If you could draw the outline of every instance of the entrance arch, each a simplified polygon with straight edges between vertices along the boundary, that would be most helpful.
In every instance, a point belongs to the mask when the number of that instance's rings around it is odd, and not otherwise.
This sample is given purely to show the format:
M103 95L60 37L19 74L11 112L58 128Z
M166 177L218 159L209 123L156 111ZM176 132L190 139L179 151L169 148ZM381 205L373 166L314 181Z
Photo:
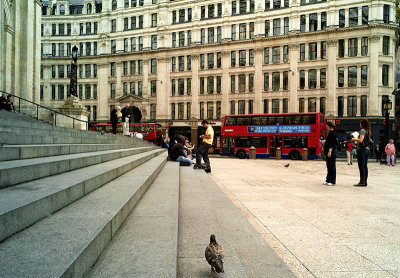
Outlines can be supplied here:
M131 105L133 106L130 106L130 109L132 113L131 123L140 123L142 118L142 114L139 108L135 106Z

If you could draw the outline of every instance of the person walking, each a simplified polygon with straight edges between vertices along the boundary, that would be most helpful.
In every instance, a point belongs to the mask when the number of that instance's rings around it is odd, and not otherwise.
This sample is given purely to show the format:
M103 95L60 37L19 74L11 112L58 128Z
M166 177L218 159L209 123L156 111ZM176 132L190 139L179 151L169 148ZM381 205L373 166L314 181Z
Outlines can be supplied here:
M374 149L375 154L376 158L376 162L378 162L380 158L380 149L379 144L377 144Z
M359 183L353 185L359 187L367 186L368 172L368 160L370 152L369 145L371 133L370 122L366 119L360 120L360 127L361 129L359 133L359 138L352 138L351 141L357 143L357 156L358 164L360 175L360 179Z
M347 161L348 165L352 165L353 159L353 147L354 149L353 143L349 140L351 140L351 137L348 137L346 143L346 147Z
M200 145L197 149L196 158L196 164L193 169L198 169L198 168L202 169L201 164L202 157L205 163L208 167L207 172L211 171L210 163L208 155L209 149L211 146L213 142L214 135L214 131L213 129L207 120L203 120L201 124L206 130L205 134L200 136L202 140L201 144Z
M327 121L326 126L328 133L324 146L324 152L326 159L327 173L326 180L323 184L328 186L335 185L336 183L336 162L338 143L338 137L335 130L335 126L332 122L328 122Z
M120 106L117 106L111 111L110 120L112 124L112 133L115 134L116 134L117 127L118 123L118 113L120 110L121 109Z
M392 139L390 139L388 144L387 144L385 148L385 152L387 156L387 165L390 166L390 165L395 166L395 157L396 149L394 144L394 140ZM391 163L392 160L392 165Z
M126 105L121 111L122 115L123 131L123 135L128 136L130 136L129 126L130 122L131 113L130 106L131 105L127 104Z

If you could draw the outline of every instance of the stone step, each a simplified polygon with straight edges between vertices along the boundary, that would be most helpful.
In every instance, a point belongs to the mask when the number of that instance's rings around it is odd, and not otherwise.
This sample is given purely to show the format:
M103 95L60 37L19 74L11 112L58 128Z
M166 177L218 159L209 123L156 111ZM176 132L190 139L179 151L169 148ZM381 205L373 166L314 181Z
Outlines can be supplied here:
M176 277L177 261L178 223L179 195L179 163L173 162L167 162L163 169L116 234L87 276L87 278L132 277L138 278L157 277Z
M141 147L137 148L122 149L74 154L48 157L19 160L4 161L0 162L0 189L6 187L53 175L78 169L119 158L144 152L150 150L150 147Z
M117 144L132 142L136 141L138 145L145 146L149 146L149 142L134 138L112 135L114 136L97 136L97 134L94 136L79 136L73 137L69 135L57 136L52 135L48 136L30 135L28 134L24 135L20 134L16 134L12 132L6 132L0 131L0 144L14 145L39 144L110 144L119 143Z
M161 154L166 151L160 150L153 150L129 156L57 175L40 179L0 190L0 242L43 218L68 205L99 187L153 158Z
M0 272L2 277L82 277L96 261L109 242L162 168L166 162L166 154L162 154L154 158L92 192L84 197L4 241L0 246Z
M194 170L190 167L180 167L180 201L179 224L178 259L178 278L194 277L211 277L211 269L204 256L205 249L209 242L210 235L215 233L217 242L221 245L224 251L224 277L263 278L267 277L282 278L292 278L296 277L284 262L264 240L241 212L229 199L203 170Z
M11 125L13 125L17 127L29 127L29 123L33 127L40 127L44 129L51 129L52 125L49 123L41 121L39 121L32 117L23 114L10 112L2 110L0 110L0 119L1 125L13 126Z
M6 145L0 146L0 161L16 160L21 159L27 159L43 157L55 156L72 154L101 151L120 149L125 149L134 147L138 147L134 141L132 144L58 144L36 145Z

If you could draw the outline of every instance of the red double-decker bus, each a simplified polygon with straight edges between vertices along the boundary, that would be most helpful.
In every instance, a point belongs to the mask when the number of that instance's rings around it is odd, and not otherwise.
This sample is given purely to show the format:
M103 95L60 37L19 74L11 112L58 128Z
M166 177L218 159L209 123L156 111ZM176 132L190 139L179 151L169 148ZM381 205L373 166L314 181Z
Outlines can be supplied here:
M164 135L165 131L163 130L161 125L156 123L131 123L130 126L130 132L132 133L137 132L142 134L143 136L143 140L146 140L152 142L156 143L155 142L160 134ZM112 133L112 125L110 124L94 124L93 126L93 130L96 131L100 132L104 131L106 133ZM118 124L117 127L117 134L122 132L122 124Z
M320 159L322 150L321 139L325 139L325 116L321 113L286 113L284 114L229 115L225 117L221 134L222 140L220 147L220 154L235 156L242 159L248 157L249 149L252 146L256 148L256 157L265 158L275 157L277 147L280 147L282 151L282 158L301 159L303 148L308 148L308 159Z

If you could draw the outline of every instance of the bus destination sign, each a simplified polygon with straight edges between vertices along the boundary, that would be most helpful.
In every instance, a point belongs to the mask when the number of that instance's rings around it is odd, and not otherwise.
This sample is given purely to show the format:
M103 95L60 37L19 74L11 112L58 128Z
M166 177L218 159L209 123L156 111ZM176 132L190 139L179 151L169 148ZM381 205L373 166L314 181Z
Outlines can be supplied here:
M279 126L279 132L282 133L310 133L311 131L311 126L309 125L292 125L288 126ZM248 126L247 128L247 132L250 133L276 133L278 127L276 126Z

